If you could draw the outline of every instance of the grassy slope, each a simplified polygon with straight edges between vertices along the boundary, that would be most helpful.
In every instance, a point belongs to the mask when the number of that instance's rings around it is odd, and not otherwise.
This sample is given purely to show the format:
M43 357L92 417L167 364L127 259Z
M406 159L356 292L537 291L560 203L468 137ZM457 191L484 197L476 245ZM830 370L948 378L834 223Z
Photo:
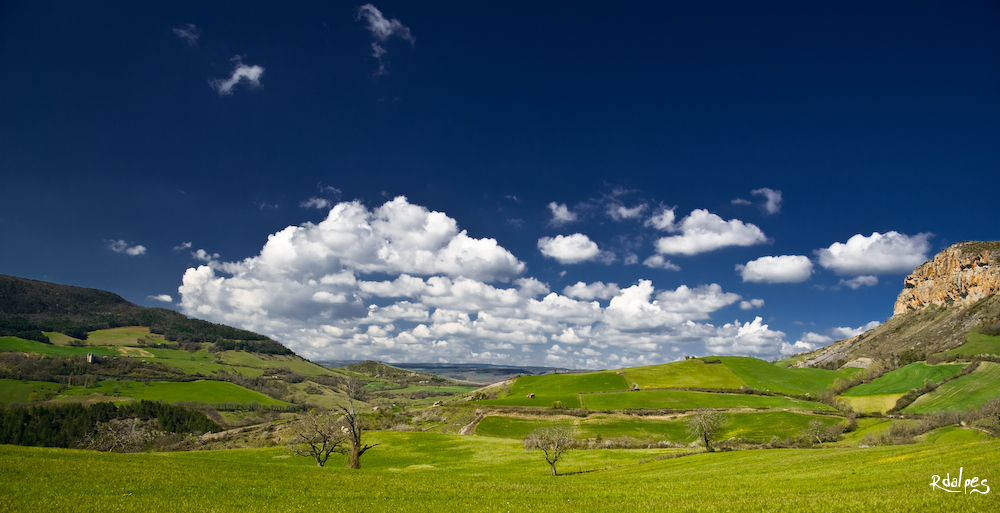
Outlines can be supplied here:
M51 356L84 356L90 353L100 356L115 356L120 353L114 348L108 347L67 347L50 344L45 344L35 341L22 339L14 337L0 337L0 351L14 351L26 353L36 353Z
M730 369L751 388L787 394L797 395L809 393L815 396L833 384L836 379L848 377L861 369L851 368L836 371L811 368L783 368L759 359L747 357L721 357L722 364Z
M962 409L981 406L994 397L1000 397L1000 364L989 362L982 362L977 370L971 373L944 384L932 392L922 396L901 411L915 413L927 413L947 409Z
M992 336L979 333L979 327L971 329L966 335L966 343L954 349L945 352L945 356L949 358L959 356L974 356L983 354L1000 355L1000 336Z
M835 450L768 450L702 454L635 465L640 459L669 451L643 450L569 451L561 462L560 471L601 470L553 478L539 453L525 451L518 441L421 433L371 433L370 440L384 443L364 455L361 470L343 469L343 457L335 454L326 468L318 468L307 458L289 457L280 449L126 455L55 449L0 446L0 493L7 509L21 511L309 511L620 511L639 512L672 510L735 511L995 511L1000 507L1000 496L994 491L987 495L950 494L928 487L932 474L956 473L961 465L965 477L993 478L1000 465L1000 441L946 443Z
M904 394L911 389L924 387L925 380L929 379L935 382L939 382L958 374L964 365L938 365L930 366L923 362L915 362L890 372L868 383L854 387L846 391L843 395L852 397L891 394Z
M152 382L147 385L139 381L107 379L97 383L89 388L82 386L70 386L59 393L60 384L32 381L25 383L19 380L0 380L0 404L6 404L12 401L27 402L30 392L36 392L36 400L50 400L54 402L91 402L105 400L122 401L131 400L159 400L167 402L190 401L209 403L224 403L228 402L284 405L288 403L273 399L265 395L231 383L218 381L173 382Z
M577 408L581 407L578 394L588 392L628 389L628 385L624 377L613 372L596 372L592 373L566 374L552 374L532 376L521 376L512 384L509 397L492 400L477 401L478 404L499 405L537 406L550 407L554 401L560 401L572 408ZM534 399L526 396L531 393L535 393Z
M625 378L630 383L638 383L641 388L697 387L710 388L723 388L738 389L746 383L738 377L728 368L719 364L707 364L701 359L681 361L658 365L623 369Z
M881 395L851 396L840 396L840 398L847 402L854 411L863 412L885 412L894 407L899 398L905 394L883 394Z
M476 428L476 435L521 439L534 429L548 425L563 425L571 428L576 438L596 438L599 434L602 438L629 437L655 441L663 440L686 444L695 440L689 433L686 416L680 415L666 418L658 417L639 417L612 415L596 415L584 419L574 418L527 418L496 416L489 416L483 419ZM720 430L719 440L733 437L766 442L773 436L783 437L797 435L806 429L811 421L818 420L828 425L840 422L840 418L780 411L770 412L741 412L728 414L730 422Z
M793 408L798 409L836 411L831 407L821 403L778 396L764 396L744 394L727 394L677 390L645 390L639 391L592 394L584 394L584 402L587 408L600 410L642 408L664 408L683 409L706 408Z

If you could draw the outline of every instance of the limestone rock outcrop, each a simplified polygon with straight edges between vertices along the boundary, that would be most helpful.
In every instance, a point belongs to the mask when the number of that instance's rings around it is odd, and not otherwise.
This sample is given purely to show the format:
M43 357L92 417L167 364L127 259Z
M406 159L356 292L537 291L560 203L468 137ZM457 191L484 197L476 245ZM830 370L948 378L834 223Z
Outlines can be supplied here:
M964 242L955 244L936 255L933 259L917 267L904 281L904 289L899 295L895 304L893 315L897 316L915 310L920 310L933 304L940 306L960 306L973 303L1000 291L1000 242Z

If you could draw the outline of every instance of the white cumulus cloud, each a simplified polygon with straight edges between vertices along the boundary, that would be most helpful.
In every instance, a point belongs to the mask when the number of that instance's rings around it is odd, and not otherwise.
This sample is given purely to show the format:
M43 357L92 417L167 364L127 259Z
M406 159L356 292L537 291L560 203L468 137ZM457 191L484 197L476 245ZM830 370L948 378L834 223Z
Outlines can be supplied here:
M745 310L750 310L763 307L766 302L762 299L752 299L750 300L745 300L740 302L740 309Z
M836 287L846 286L854 290L858 289L865 286L873 286L877 285L879 281L876 276L866 275L860 275L846 280L842 279L837 285Z
M927 254L930 250L930 233L922 233L912 236L901 234L895 231L890 231L884 234L875 231L868 237L858 234L853 236L845 243L836 242L828 248L815 250L820 265L840 275L871 275L909 273L916 267L928 260Z
M656 249L663 254L672 254L693 255L729 246L749 246L766 242L767 238L760 228L755 225L735 219L727 221L716 215L702 209L696 209L681 221L678 226L673 227L675 232L680 230L681 234L662 238L656 242Z
M147 298L154 300L167 303L172 303L173 299L170 295L166 294L162 294L158 295L151 295Z
M762 318L758 316L752 321L740 325L738 321L733 323L728 323L720 328L718 334L709 338L706 344L707 349L713 354L740 355L760 355L773 354L781 349L785 335L782 331L771 330L767 324L763 324Z
M110 250L116 253L123 254L130 256L138 256L146 254L146 248L142 245L137 244L133 245L123 240L108 240L106 242Z
M682 270L679 266L666 259L661 255L652 255L643 261L643 265L650 268L657 269L661 269L677 271Z
M558 235L554 238L543 237L538 240L538 247L542 254L563 264L573 264L597 259L603 255L597 244L589 239L585 234L576 233L568 236Z
M552 214L552 218L549 222L550 225L556 226L560 226L564 224L577 221L578 217L574 212L570 211L566 204L559 204L555 202L551 202L548 207Z
M781 256L764 256L746 263L737 265L736 269L741 275L744 282L771 283L798 283L808 280L812 273L813 264L807 256L793 255L783 255Z
M585 300L604 299L609 299L619 293L620 289L618 285L614 283L606 284L600 281L588 284L581 281L571 286L564 287L563 295L573 298Z

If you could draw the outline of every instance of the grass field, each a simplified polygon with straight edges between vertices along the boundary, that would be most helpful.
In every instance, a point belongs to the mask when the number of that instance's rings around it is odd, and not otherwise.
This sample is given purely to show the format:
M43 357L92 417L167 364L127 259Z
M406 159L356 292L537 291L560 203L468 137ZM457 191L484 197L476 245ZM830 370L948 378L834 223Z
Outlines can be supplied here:
M964 409L970 407L980 407L992 398L1000 397L1000 364L989 362L982 362L979 367L974 371L942 385L935 390L918 398L915 402L903 409L902 412L919 413L927 413L940 410L951 409Z
M39 381L26 381L6 379L0 379L0 404L6 405L15 402L25 403L45 400L55 395L61 387L59 384Z
M139 381L109 379L98 382L91 387L71 386L59 393L60 385L54 383L31 381L25 383L19 380L0 380L0 403L5 404L13 401L29 402L31 392L35 392L35 400L39 401L48 399L54 402L79 402L145 400L163 401L167 402L188 401L211 403L250 403L254 402L264 405L286 405L287 403L273 399L265 395L228 382L214 381L174 382L152 382L147 385Z
M697 387L738 389L746 383L738 377L728 368L719 364L707 364L701 359L693 359L658 365L623 369L625 378L629 384L638 383L641 388Z
M765 396L745 394L730 394L677 390L643 390L638 391L586 394L582 397L588 409L606 410L648 408L692 409L697 408L785 408L821 411L835 411L835 409L825 404L780 396Z
M1000 336L990 336L979 333L979 327L972 329L966 336L967 343L946 352L945 356L949 358L957 356L974 356L983 354L996 355L1000 355Z
M0 337L0 351L13 351L27 353L36 353L51 356L73 356L75 355L84 356L90 353L100 356L116 356L120 353L114 348L110 347L68 347L51 344L46 344L31 340L26 340L15 337Z
M928 379L936 383L958 374L964 365L928 365L923 362L915 362L890 372L868 383L857 386L847 390L841 395L851 397L891 394L903 394L914 388L922 388Z
M475 436L374 432L369 437L384 444L364 454L361 471L344 469L342 456L334 456L325 468L317 468L308 458L290 457L280 449L124 455L71 450L0 446L0 497L0 511L217 511L221 512L306 511L428 512L453 511L605 511L654 512L665 511L991 511L1000 509L997 491L985 495L942 492L928 487L932 475L957 474L961 466L965 477L980 477L995 482L1000 462L1000 441L965 441L856 449L738 451L695 455L638 464L667 450L619 450L569 451L560 462L561 473L591 471L549 478L548 466L538 453L525 451L519 441Z
M521 376L513 383L508 397L491 400L477 401L477 404L496 405L537 406L550 407L554 401L560 401L570 408L581 408L578 394L589 392L628 389L629 385L624 377L613 372L596 372L592 373L553 374L526 376ZM532 393L536 395L532 398L526 397Z
M832 385L837 378L846 378L861 369L849 368L835 371L823 369L805 368L784 368L759 359L748 357L720 357L722 364L730 369L751 388L776 392L786 394L797 395L810 394L815 396Z
M885 412L894 407L899 398L905 394L898 394L869 395L863 396L839 396L839 398L847 402L855 412Z
M654 442L663 441L686 444L694 441L694 437L687 432L688 425L686 416L680 415L665 417L636 417L624 415L597 415L584 418L529 418L498 416L487 416L480 422L475 431L476 435L522 439L533 429L549 425L561 425L571 428L575 438L581 439L601 437L605 439L619 437L626 437ZM730 422L720 431L719 440L725 440L732 437L763 442L767 442L774 436L781 438L788 436L794 437L804 431L812 420L820 420L825 426L843 421L837 417L804 414L780 411L767 412L740 412L727 414Z

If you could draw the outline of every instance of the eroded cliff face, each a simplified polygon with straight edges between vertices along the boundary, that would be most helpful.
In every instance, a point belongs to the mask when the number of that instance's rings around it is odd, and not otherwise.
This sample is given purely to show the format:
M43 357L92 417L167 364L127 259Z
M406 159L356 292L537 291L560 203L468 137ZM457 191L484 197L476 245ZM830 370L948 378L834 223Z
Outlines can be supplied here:
M1000 291L1000 242L963 242L954 245L937 254L933 259L916 268L904 281L904 288L898 297L894 307L894 316L921 309L932 304L940 306L959 306L973 303Z

